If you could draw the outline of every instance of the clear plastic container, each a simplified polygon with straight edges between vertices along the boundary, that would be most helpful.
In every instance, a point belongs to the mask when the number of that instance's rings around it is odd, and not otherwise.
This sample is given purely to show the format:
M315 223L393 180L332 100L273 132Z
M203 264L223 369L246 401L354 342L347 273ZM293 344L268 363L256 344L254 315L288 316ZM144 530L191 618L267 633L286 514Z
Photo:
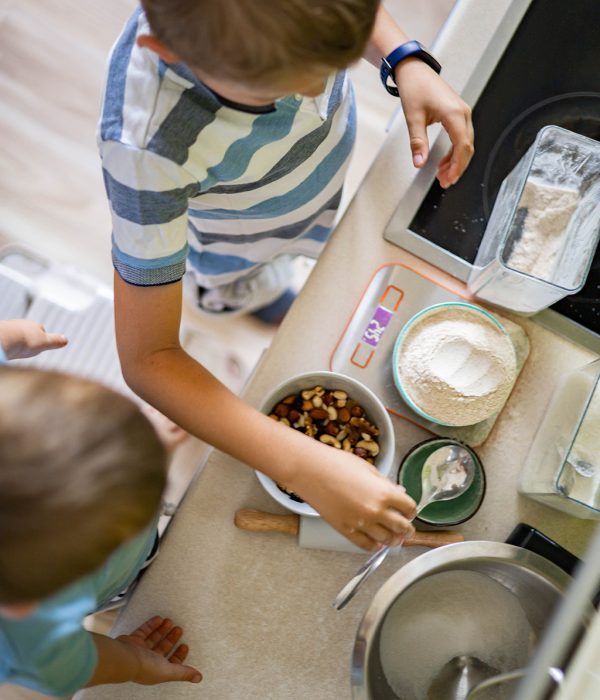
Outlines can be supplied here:
M470 292L479 299L521 314L529 315L541 311L565 296L578 292L584 285L596 248L600 231L600 142L555 126L547 126L539 131L533 144L502 183L467 283Z
M600 520L600 359L564 376L556 387L530 449L520 477L519 491L527 496L577 517Z

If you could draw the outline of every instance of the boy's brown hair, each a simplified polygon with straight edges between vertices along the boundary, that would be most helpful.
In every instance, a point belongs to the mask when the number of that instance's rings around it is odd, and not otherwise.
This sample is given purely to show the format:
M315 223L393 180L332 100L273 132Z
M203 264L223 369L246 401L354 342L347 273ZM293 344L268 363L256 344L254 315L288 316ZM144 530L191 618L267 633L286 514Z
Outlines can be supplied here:
M380 0L141 0L154 35L187 65L215 78L242 81L246 84L257 84L264 79L274 79L304 73L312 68L343 69L362 56L371 33Z
M100 566L117 547L147 526L157 512L165 482L166 451L151 425L133 402L97 383L57 373L29 369L0 367L0 604L30 603L45 598Z

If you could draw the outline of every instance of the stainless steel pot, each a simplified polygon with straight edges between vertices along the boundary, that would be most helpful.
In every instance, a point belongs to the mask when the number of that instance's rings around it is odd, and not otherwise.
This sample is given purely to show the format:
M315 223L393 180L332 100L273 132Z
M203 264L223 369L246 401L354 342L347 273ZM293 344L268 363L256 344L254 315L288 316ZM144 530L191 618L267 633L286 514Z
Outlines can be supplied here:
M380 638L382 626L389 612L403 593L428 577L444 572L472 571L490 577L517 596L537 640L560 602L571 578L556 565L541 556L517 546L486 541L453 544L426 553L408 563L388 579L375 596L359 625L353 650L351 683L354 700L399 700L388 683L383 671L380 654ZM590 604L587 616L591 617L594 609ZM527 665L527 659L523 659L522 665ZM440 669L432 669L433 675Z

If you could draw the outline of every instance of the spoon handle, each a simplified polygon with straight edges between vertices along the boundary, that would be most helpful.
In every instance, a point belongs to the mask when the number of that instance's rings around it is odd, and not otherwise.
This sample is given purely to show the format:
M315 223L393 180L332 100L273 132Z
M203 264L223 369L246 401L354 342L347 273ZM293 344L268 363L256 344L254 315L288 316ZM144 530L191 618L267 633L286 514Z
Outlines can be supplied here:
M341 610L351 600L362 583L377 569L387 556L390 550L390 546L384 546L378 550L368 558L355 575L340 591L337 595L333 603L334 609Z
M386 545L378 550L367 559L354 576L340 591L337 595L333 603L335 609L340 610L353 598L357 590L362 584L381 564L385 559L390 551L390 546ZM416 509L415 517L428 505L434 500L435 491L433 491L425 497L421 499ZM404 541L394 548L398 551L403 547Z

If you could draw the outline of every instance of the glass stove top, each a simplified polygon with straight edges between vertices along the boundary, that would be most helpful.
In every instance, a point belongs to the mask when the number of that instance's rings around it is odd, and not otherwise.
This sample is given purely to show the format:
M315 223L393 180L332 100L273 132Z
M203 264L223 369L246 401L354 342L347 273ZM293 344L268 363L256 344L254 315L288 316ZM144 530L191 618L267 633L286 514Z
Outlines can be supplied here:
M469 263L473 262L501 183L533 141L538 131L545 125L555 124L600 141L600 1L594 0L533 0L522 21L473 109L476 152L469 167L458 183L446 192L434 181L409 227L410 230ZM600 249L599 245L586 284L580 293L567 297L553 306L554 310L600 335Z

